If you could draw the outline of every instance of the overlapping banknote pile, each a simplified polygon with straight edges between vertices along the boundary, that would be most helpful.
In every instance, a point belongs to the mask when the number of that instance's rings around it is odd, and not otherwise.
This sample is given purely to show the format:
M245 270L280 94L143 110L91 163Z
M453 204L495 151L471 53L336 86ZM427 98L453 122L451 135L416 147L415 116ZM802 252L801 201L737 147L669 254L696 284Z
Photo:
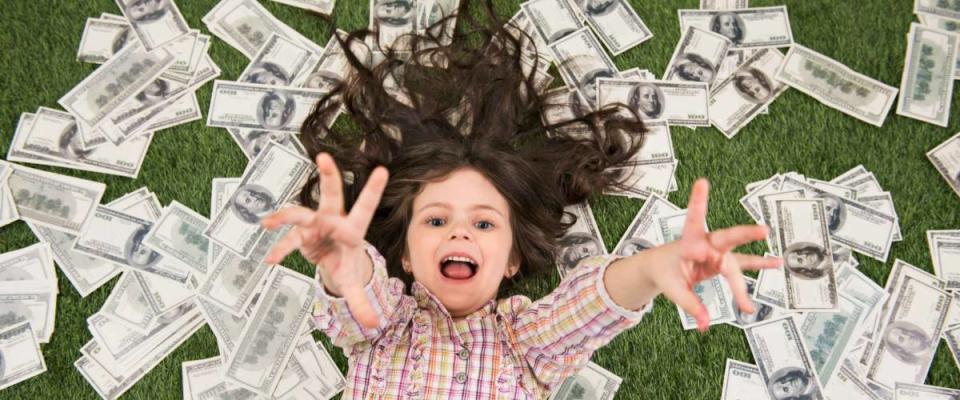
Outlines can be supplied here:
M65 111L41 106L36 112L22 115L7 155L9 161L62 167L136 178L155 132L199 119L201 115L195 93L200 87L220 74L220 70L207 53L210 37L188 26L174 2L162 2L148 11L132 0L116 0L123 16L106 13L87 20L77 53L77 61L102 65L57 101Z

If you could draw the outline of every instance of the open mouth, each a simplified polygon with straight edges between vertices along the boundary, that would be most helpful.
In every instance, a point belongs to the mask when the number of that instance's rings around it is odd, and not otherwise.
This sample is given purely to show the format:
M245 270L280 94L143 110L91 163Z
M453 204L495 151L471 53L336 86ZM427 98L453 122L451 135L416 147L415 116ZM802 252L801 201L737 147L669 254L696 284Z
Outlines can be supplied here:
M447 256L441 260L440 265L441 273L447 278L457 280L466 280L472 278L476 273L478 266L477 262L470 257L462 256Z

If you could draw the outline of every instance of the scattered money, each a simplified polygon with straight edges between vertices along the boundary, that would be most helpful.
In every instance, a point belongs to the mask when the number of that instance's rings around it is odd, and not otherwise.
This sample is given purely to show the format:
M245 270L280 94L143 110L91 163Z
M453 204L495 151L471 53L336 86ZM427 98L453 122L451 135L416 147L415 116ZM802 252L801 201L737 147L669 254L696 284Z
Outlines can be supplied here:
M598 2L586 0L574 0L580 14L594 30L614 56L621 54L647 40L654 36L627 0L617 0Z
M569 1L565 0L532 0L521 4L521 9L532 24L543 43L551 44L575 32L583 26L578 14Z
M898 89L875 80L852 70L840 63L814 51L795 43L790 49L775 76L776 79L804 93L829 106L870 124L881 127L898 92Z
M147 5L138 0L116 0L117 4L123 13L124 17L128 20L133 31L141 43L145 46L146 50L151 51L188 33L189 28L174 1L168 1Z
M22 219L57 230L77 235L97 206L105 190L104 184L33 169L16 165L7 180L7 184L13 196L17 211Z
M804 311L827 310L835 310L838 305L838 296L835 272L827 228L827 224L822 201L816 200L779 200L776 202L777 226L780 248L784 260L785 286L787 297L787 309Z

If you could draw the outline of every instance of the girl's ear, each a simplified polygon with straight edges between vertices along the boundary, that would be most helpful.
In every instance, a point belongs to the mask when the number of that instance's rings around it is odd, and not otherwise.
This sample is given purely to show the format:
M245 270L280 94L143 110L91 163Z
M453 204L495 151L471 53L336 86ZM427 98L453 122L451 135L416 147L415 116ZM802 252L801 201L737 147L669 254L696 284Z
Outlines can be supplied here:
M505 270L504 276L507 278L511 278L519 271L520 265L520 257L513 253L509 258L507 267Z
M401 262L403 270L408 274L412 274L412 271L409 259L409 253L406 247L401 257Z

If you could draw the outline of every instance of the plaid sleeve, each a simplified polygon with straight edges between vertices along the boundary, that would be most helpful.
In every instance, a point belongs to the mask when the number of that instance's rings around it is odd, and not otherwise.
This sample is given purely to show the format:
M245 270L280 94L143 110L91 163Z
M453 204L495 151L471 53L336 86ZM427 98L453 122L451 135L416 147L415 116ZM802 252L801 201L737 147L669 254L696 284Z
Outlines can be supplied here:
M636 311L626 309L613 302L602 280L607 267L621 256L607 255L585 259L563 280L555 290L518 313L512 325L516 341L539 382L552 391L568 377L578 372L589 360L594 351L605 345L620 333L636 325L652 307L653 301Z
M355 319L343 297L333 295L327 292L320 279L319 270L314 273L320 286L315 299L313 316L316 327L330 338L334 345L343 349L348 357L355 352L363 349L382 335L401 313L397 312L404 296L404 283L396 278L388 278L385 259L373 245L366 243L365 248L373 263L373 275L364 290L379 318L379 328L365 328Z

